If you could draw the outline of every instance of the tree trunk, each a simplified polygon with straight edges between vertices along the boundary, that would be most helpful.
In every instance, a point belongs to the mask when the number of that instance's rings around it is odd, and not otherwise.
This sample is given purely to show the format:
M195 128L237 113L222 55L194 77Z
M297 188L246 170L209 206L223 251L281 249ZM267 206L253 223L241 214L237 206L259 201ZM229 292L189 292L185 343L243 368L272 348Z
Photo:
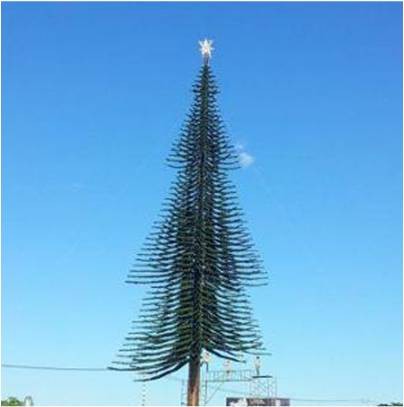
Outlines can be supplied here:
M198 406L199 404L200 377L200 355L198 355L192 359L189 364L188 386L187 399L187 406Z

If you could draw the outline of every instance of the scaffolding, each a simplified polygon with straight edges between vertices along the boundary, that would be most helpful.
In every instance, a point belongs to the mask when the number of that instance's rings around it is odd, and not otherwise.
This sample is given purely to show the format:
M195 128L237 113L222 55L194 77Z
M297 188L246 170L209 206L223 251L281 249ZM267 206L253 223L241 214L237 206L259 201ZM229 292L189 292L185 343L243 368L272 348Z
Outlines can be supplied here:
M276 378L271 375L263 375L257 374L257 371L252 369L245 369L233 370L229 366L222 370L213 370L209 371L208 364L205 364L205 369L202 370L201 381L201 404L206 406L217 392L220 391L224 383L244 383L248 386L245 392L247 397L258 398L271 398L277 396L277 385ZM186 397L187 381L183 379L181 389L181 405L186 405Z

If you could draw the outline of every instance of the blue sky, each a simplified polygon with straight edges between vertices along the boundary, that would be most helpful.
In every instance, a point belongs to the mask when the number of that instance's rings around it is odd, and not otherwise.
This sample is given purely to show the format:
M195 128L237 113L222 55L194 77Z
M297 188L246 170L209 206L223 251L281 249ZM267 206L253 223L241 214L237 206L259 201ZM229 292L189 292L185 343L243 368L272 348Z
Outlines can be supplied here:
M191 102L191 87L201 63L196 42L205 37L215 40L212 64L221 90L220 105L230 136L255 162L233 174L251 231L271 278L269 287L253 291L253 306L272 356L263 361L263 370L277 376L279 395L300 399L369 399L379 401L402 400L402 257L402 5L398 3L153 3L2 3L2 125L3 204L2 313L2 363L105 367L112 360L138 310L143 290L124 284L125 275L157 215L175 174L164 162ZM2 370L3 396L31 394L37 404L140 404L141 385L133 383L131 374L107 372L76 373L10 370ZM181 382L165 379L147 386L148 404L179 404ZM211 402L222 404L226 393L218 392ZM175 378L185 377L185 370L175 373ZM221 362L214 361L212 367L221 368Z

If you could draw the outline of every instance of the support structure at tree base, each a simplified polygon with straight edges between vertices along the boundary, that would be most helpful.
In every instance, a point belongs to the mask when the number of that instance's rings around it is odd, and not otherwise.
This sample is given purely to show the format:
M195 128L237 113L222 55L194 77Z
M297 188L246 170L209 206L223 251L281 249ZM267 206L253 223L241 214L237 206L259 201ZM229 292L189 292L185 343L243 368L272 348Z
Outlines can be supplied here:
M207 406L217 392L228 393L225 399L244 400L246 404L250 400L253 400L271 403L278 399L281 406L290 404L282 404L289 402L289 399L277 397L277 379L271 375L261 375L257 376L255 370L250 369L230 370L221 370L203 371L201 375L201 400L200 405ZM192 405L187 397L186 389L189 388L188 381L184 380L182 384L181 395L181 406ZM222 387L227 383L245 383L245 392L239 387L235 392L237 397L232 397L232 389ZM277 404L263 404L259 403L258 405L279 405Z

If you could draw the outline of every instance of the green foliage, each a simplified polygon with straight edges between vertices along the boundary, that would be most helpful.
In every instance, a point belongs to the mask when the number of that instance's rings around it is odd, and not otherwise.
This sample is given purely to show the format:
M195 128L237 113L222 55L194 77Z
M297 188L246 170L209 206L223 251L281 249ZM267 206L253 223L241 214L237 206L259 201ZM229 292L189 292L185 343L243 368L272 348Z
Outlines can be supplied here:
M1 403L2 406L23 406L24 404L23 402L19 400L15 397L10 397L5 400L2 400Z
M241 210L237 202L235 188L228 176L228 171L239 167L237 154L228 140L216 103L218 90L210 67L204 64L193 90L195 98L181 134L168 159L169 165L177 169L177 178L171 188L171 194L165 203L161 219L155 223L154 228L128 277L127 282L133 284L148 284L151 288L143 301L139 319L133 322L133 330L125 337L126 341L118 355L122 359L114 363L113 369L136 371L146 380L156 379L175 371L191 361L199 358L203 349L222 358L239 361L243 353L259 353L264 350L256 322L253 317L245 287L266 284L266 275L246 229Z

